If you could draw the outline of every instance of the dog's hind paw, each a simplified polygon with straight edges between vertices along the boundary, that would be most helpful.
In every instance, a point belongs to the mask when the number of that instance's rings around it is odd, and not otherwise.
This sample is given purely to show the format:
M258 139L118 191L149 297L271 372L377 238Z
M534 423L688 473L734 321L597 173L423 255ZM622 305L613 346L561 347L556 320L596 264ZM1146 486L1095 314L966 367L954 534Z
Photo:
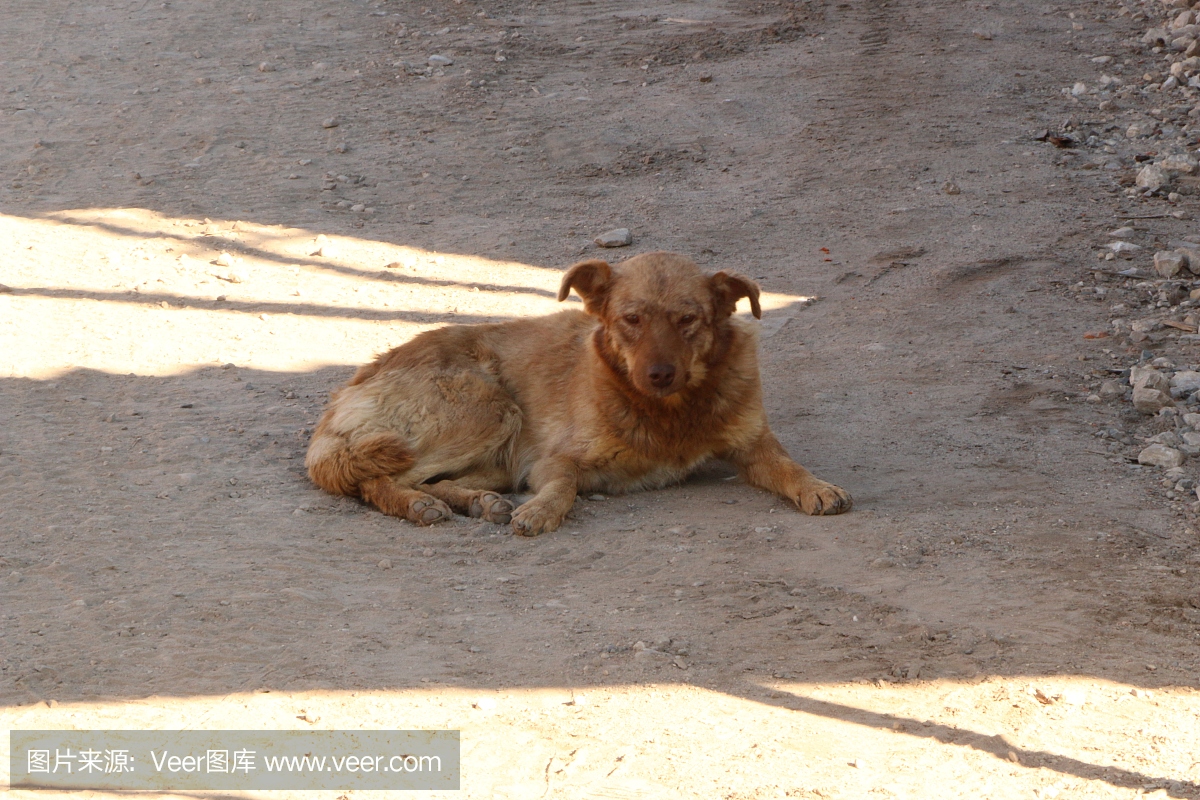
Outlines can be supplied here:
M512 503L496 493L484 491L479 493L471 502L470 511L470 517L481 518L496 524L506 524L511 521L514 508Z
M413 502L406 517L410 521L422 526L428 526L452 517L452 511L446 504L429 496L428 500L420 499Z
M811 515L830 515L843 513L849 511L853 505L853 501L849 493L836 485L823 481L816 481L794 500L804 512Z

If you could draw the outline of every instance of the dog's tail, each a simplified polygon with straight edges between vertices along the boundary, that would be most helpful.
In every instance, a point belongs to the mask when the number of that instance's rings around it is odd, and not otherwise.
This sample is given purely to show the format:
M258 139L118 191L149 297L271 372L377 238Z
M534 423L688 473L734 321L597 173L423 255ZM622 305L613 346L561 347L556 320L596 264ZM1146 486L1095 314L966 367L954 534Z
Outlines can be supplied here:
M362 482L377 477L402 474L412 467L416 459L405 441L398 435L388 432L376 433L352 440L318 430L310 444L306 458L306 464L310 478L317 485L330 493L359 497Z

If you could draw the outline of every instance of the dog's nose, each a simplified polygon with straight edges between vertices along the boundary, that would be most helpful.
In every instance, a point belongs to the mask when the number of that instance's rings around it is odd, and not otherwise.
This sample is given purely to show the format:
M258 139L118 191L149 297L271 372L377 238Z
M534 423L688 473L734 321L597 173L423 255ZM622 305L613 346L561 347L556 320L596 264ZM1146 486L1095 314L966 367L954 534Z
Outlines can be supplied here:
M657 388L665 388L671 386L676 374L676 368L670 364L654 364L649 371L649 378L652 385Z

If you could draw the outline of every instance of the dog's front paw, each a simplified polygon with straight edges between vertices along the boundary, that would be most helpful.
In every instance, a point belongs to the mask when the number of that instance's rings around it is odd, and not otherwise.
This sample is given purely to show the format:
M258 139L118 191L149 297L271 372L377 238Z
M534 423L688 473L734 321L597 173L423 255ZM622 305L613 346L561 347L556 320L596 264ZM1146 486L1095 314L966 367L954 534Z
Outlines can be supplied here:
M851 509L853 501L849 493L845 490L833 484L818 480L813 480L811 484L805 487L794 500L801 510L810 515L828 515L844 513Z
M419 526L428 526L452 518L453 514L450 508L445 503L425 494L424 496L412 502L405 517Z
M512 518L512 528L517 535L528 536L534 536L555 530L559 527L564 516L555 512L543 503L534 498L517 508Z

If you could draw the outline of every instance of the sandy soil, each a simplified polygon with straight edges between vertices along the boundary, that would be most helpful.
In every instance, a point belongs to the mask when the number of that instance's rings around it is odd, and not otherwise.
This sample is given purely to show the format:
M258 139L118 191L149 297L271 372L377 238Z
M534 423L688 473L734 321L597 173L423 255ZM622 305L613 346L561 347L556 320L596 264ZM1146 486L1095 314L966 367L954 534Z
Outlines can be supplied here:
M1135 216L1167 237L1190 230L1196 201L1130 200L1108 172L1035 139L1038 130L1124 122L1060 91L1101 71L1090 59L1108 53L1137 71L1157 58L1129 40L1146 28L1103 1L968 3L945 0L618 2L98 2L10 3L0 38L0 728L457 728L463 731L463 792L470 798L1200 797L1198 658L1200 550L1193 511L1092 433L1118 423L1143 436L1152 431L1127 404L1084 402L1101 378L1137 360L1140 347L1083 334L1107 327L1107 303L1140 291L1092 274L1100 234ZM763 323L764 386L774 430L799 461L855 494L853 514L809 519L715 466L676 489L580 503L562 531L530 540L466 518L424 531L312 488L302 470L307 437L326 398L361 362L429 327L549 312L562 269L582 256L670 249L756 277L773 296ZM591 237L620 225L634 231L632 248L600 252ZM1164 340L1160 352L1186 364L1190 345ZM426 69L430 54L448 55L453 65Z

